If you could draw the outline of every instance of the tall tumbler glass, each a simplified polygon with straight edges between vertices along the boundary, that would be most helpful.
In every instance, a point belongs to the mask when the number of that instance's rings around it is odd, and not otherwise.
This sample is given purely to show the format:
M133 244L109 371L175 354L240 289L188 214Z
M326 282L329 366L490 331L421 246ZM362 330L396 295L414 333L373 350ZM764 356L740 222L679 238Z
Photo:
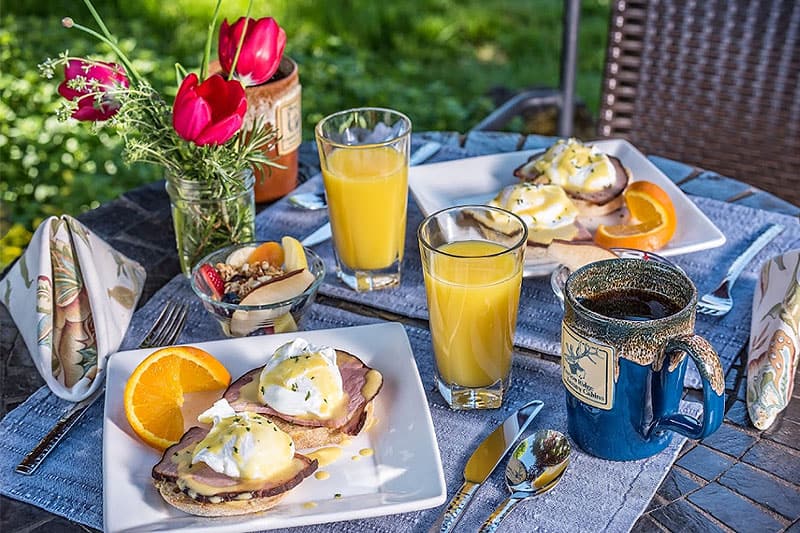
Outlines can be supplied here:
M418 228L418 238L425 282L435 360L436 383L441 394L453 409L475 409L496 408L501 405L504 393L509 387L513 344L523 271L527 231L526 224L517 216L505 210L488 206L459 206L440 211L427 217Z
M347 285L356 291L367 291L393 286L400 282L405 236L407 203L409 154L411 135L411 122L406 116L393 110L377 108L360 108L342 111L326 117L317 124L315 131L328 206L337 263L337 276Z

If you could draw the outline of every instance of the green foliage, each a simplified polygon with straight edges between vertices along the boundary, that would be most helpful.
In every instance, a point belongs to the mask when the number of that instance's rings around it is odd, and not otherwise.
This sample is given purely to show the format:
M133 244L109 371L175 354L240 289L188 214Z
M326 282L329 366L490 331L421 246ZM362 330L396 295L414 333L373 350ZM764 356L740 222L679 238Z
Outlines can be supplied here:
M389 106L410 115L416 131L438 130L467 131L496 106L487 93L498 85L514 91L533 86L554 86L558 84L563 0L408 0L404 2L281 0L254 2L253 17L274 16L288 33L287 53L299 63L303 95L304 139L312 139L315 122L329 113L349 107L365 105ZM5 235L14 223L31 232L45 216L67 213L76 215L141 184L163 177L159 169L141 164L128 167L122 163L120 139L109 129L95 134L90 127L73 121L58 122L55 115L59 97L55 89L59 81L40 78L35 65L68 49L73 57L91 53L95 59L114 59L110 51L79 32L61 28L61 17L69 16L86 25L95 26L82 1L56 0L46 3L4 6L0 27L0 235ZM206 28L216 0L138 0L134 3L99 0L94 3L136 67L170 101L176 90L174 63L179 62L192 71L199 68ZM608 21L608 0L582 1L577 95L595 112L598 104ZM248 0L225 0L220 18L234 19L245 14Z
M83 55L102 48L62 28L59 17L4 16L0 30L0 95L0 176L0 229L4 235L14 222L30 231L34 230L44 217L66 213L77 214L97 206L132 188L160 177L160 171L142 165L126 168L121 162L121 146L118 137L111 131L93 132L91 128L73 121L59 122L55 115L61 99L56 91L58 80L46 80L40 77L36 66L48 56L54 57L67 48L75 55ZM164 83L163 73L171 73L172 63L152 61L153 54L142 54L136 66L144 72ZM130 26L140 38L139 43L147 42L147 32L145 23L134 22ZM139 47L133 39L126 39L121 44L127 50ZM106 50L101 58L112 59Z

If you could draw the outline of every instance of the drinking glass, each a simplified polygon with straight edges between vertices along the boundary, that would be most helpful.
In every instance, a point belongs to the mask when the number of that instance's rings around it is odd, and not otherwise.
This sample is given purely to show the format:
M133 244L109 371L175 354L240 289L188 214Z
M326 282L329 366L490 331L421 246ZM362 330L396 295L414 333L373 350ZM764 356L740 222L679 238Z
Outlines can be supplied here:
M411 134L411 122L405 115L393 110L378 108L358 108L338 112L323 119L316 126L315 133L328 206L339 279L356 291L368 291L393 286L400 282L406 227L409 153Z
M505 210L488 206L460 206L442 210L427 217L419 226L418 238L425 282L435 360L435 378L438 389L452 409L477 409L496 408L501 405L504 393L509 388L514 335L523 273L524 251L527 239L527 227L519 217Z

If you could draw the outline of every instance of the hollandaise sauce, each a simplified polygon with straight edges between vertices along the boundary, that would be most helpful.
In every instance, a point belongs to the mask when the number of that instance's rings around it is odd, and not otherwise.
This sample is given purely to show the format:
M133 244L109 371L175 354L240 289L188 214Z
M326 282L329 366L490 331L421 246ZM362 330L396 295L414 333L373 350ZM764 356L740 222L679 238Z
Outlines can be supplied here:
M362 395L366 398L374 398L378 392L383 382L382 374L376 370L372 369L367 372L365 378L365 382L361 389Z
M594 147L585 145L573 138L566 141L559 141L544 153L534 164L536 170L548 177L550 183L559 185L569 192L575 193L586 192L597 192L613 185L616 179L616 172L613 165L607 155L601 152Z
M574 223L578 215L578 210L562 188L557 185L539 185L525 182L508 186L501 190L489 205L510 211L519 216L525 223L529 230L529 241L533 241L543 244L548 244L555 239L571 240L578 231ZM497 217L485 222L492 227L503 231L508 232L512 222L511 218L506 215L504 220Z
M313 420L328 420L345 414L348 398L343 389L342 377L337 362L337 354L334 349L327 347L313 347L302 339L297 339L280 347L262 370L255 391L248 387L241 392L251 400L251 395L255 392L256 401L286 415Z
M313 452L307 454L307 456L318 461L318 467L322 468L331 464L337 460L342 455L342 449L335 446L331 446L318 449Z
M462 257L453 257L443 254L434 254L425 281L434 351L438 371L442 379L448 383L469 387L485 387L493 384L507 376L511 361L513 339L523 271L510 253L487 257L505 250L500 244L481 241L466 241L446 244L439 250ZM473 262L462 256L475 257Z
M177 465L178 475L177 483L180 488L203 496L211 496L220 492L243 492L259 490L265 479L280 479L287 475L291 476L296 466L294 456L295 452L293 443L290 437L267 419L257 414L243 413L215 420L214 425L206 436L194 446L189 446L174 454L171 460ZM194 476L192 472L198 470L201 462L213 470L239 480L238 485L221 487L209 485L201 481L202 476Z

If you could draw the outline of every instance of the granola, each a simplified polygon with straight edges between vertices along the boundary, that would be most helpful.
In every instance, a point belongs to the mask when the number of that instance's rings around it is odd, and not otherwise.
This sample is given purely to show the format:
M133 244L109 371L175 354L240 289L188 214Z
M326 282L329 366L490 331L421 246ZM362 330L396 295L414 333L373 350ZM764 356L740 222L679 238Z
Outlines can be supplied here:
M285 274L282 268L272 265L267 261L263 261L252 265L246 262L238 266L236 266L226 263L218 263L215 265L224 283L224 294L235 294L240 300L253 290L273 278Z

